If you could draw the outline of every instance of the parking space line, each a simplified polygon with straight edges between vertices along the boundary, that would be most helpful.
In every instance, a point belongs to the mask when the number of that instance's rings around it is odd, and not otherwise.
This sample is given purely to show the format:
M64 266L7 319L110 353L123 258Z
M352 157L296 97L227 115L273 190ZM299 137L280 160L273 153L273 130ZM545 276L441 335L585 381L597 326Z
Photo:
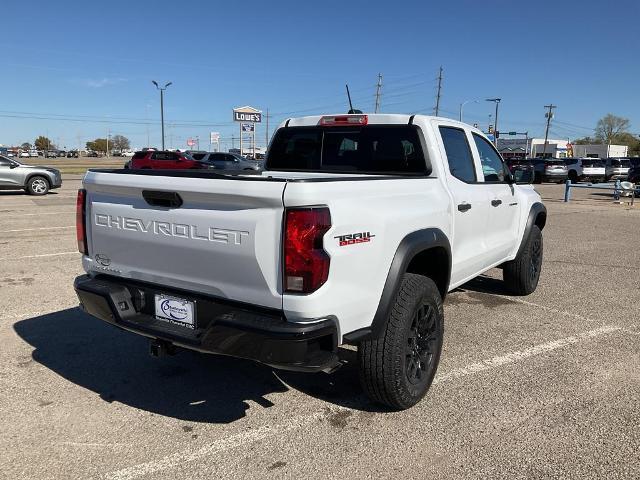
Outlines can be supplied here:
M491 369L518 362L526 359L535 356L587 340L596 337L623 330L621 327L607 325L571 336L541 344L535 345L523 350L511 352L504 355L494 357L456 369L436 377L434 384L486 371Z
M18 218L28 216L54 215L65 214L76 214L75 207L72 211L70 208L70 210L62 212L57 212L35 213L28 213L12 215L3 215L0 217L1 219L12 218Z
M108 473L105 477L110 480L131 480L158 472L176 467L181 464L204 459L213 454L240 447L273 436L303 427L323 418L324 414L319 412L311 415L297 417L278 425L268 425L218 440L206 446L194 451L177 452L156 460L135 465ZM622 330L622 327L607 325L556 340L540 344L521 350L508 353L452 370L437 376L433 383L437 384L472 375L518 362L587 340ZM332 405L331 410L353 410L346 407Z
M294 417L287 422L277 425L266 425L218 440L208 445L194 451L179 452L167 456L157 461L146 462L109 473L106 477L111 480L129 480L173 468L181 464L209 457L213 454L240 447L244 445L256 442L275 435L282 434L288 431L295 430L319 420L326 415L323 411L310 415Z
M74 226L70 226L48 227L31 228L23 229L16 229L6 230L1 233L14 233L19 232L40 231L49 230L70 229L75 228L75 224Z
M497 294L482 292L475 292L478 293L483 294L491 296L499 297L503 299L508 300L514 303L519 303L527 306L534 307L541 309L545 311L559 314L576 319L583 321L592 323L596 320L594 320L575 313L569 312L552 307L542 305L525 300L521 298L505 295L501 295Z
M39 254L23 256L15 257L8 257L0 258L0 261L7 260L17 260L35 258L48 257L61 256L75 254L79 254L79 252L77 251L74 251L70 252L51 253L47 254Z

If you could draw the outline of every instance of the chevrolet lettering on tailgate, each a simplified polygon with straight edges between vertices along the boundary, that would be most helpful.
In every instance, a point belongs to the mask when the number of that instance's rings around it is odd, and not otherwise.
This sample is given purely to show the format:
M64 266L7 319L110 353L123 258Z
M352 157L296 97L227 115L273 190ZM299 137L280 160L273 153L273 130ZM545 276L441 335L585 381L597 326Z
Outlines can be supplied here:
M164 222L153 220L146 221L137 218L95 213L95 226L116 229L126 231L130 231L175 237L238 245L242 244L242 239L249 237L249 232L212 227L205 228L195 225Z

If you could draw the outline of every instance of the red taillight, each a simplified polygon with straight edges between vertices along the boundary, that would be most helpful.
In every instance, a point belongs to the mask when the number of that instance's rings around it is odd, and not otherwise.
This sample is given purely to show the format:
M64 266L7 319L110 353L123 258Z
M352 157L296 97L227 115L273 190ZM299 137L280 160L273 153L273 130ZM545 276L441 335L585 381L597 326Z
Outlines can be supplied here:
M80 188L77 195L76 212L76 228L78 249L80 253L87 254L86 227L86 190Z
M319 125L322 126L339 126L352 125L356 126L368 124L368 115L340 115L338 116L324 116L320 118Z
M284 291L292 293L310 293L315 291L325 283L328 277L330 261L330 256L323 250L323 236L331 227L330 211L326 206L316 208L297 208L287 209L285 215L284 262Z

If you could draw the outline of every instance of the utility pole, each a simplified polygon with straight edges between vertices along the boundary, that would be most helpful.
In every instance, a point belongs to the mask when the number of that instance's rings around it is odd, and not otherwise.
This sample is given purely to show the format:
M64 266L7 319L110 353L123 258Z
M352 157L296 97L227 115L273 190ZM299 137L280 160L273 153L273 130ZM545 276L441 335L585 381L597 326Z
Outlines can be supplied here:
M545 132L545 138L543 148L543 159L545 159L548 140L548 136L551 120L553 116L553 112L552 114L553 109L558 107L552 104L547 105L543 106L549 110L545 114L547 120Z
M163 99L163 95L168 86L172 85L172 82L169 82L164 85L164 87L160 87L156 81L152 80L152 82L160 92L161 121L162 141L162 150L165 151L165 145L164 122L164 116Z
M380 105L380 100L382 84L382 75L380 72L378 75L378 81L376 89L375 107L374 112L374 113L378 113Z
M441 65L439 69L438 82L437 93L436 97L435 116L438 116L439 114L440 101L441 97L442 77L443 69Z
M109 142L111 134L110 133L110 129L107 130L107 135L106 150L107 158L110 158L109 146Z
M267 107L265 116L266 120L266 124L265 143L265 149L268 148L269 140L269 120L270 116L269 114L269 110Z
M146 122L146 126L147 148L151 147L150 146L150 142L149 125L149 108L150 106L147 102L146 107L146 117L145 115Z
M486 101L495 103L495 107L494 128L494 144L497 148L497 142L499 133L498 126L498 109L501 98L488 98L490 99L486 99Z

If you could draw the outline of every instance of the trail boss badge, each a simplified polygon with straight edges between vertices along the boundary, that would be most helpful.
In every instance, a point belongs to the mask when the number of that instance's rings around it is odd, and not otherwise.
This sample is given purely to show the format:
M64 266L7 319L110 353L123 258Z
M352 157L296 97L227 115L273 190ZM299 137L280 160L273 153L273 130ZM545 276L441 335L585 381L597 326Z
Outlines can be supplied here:
M337 236L333 237L339 240L339 246L345 246L357 244L370 242L375 236L368 232L358 232L360 233L355 233Z

